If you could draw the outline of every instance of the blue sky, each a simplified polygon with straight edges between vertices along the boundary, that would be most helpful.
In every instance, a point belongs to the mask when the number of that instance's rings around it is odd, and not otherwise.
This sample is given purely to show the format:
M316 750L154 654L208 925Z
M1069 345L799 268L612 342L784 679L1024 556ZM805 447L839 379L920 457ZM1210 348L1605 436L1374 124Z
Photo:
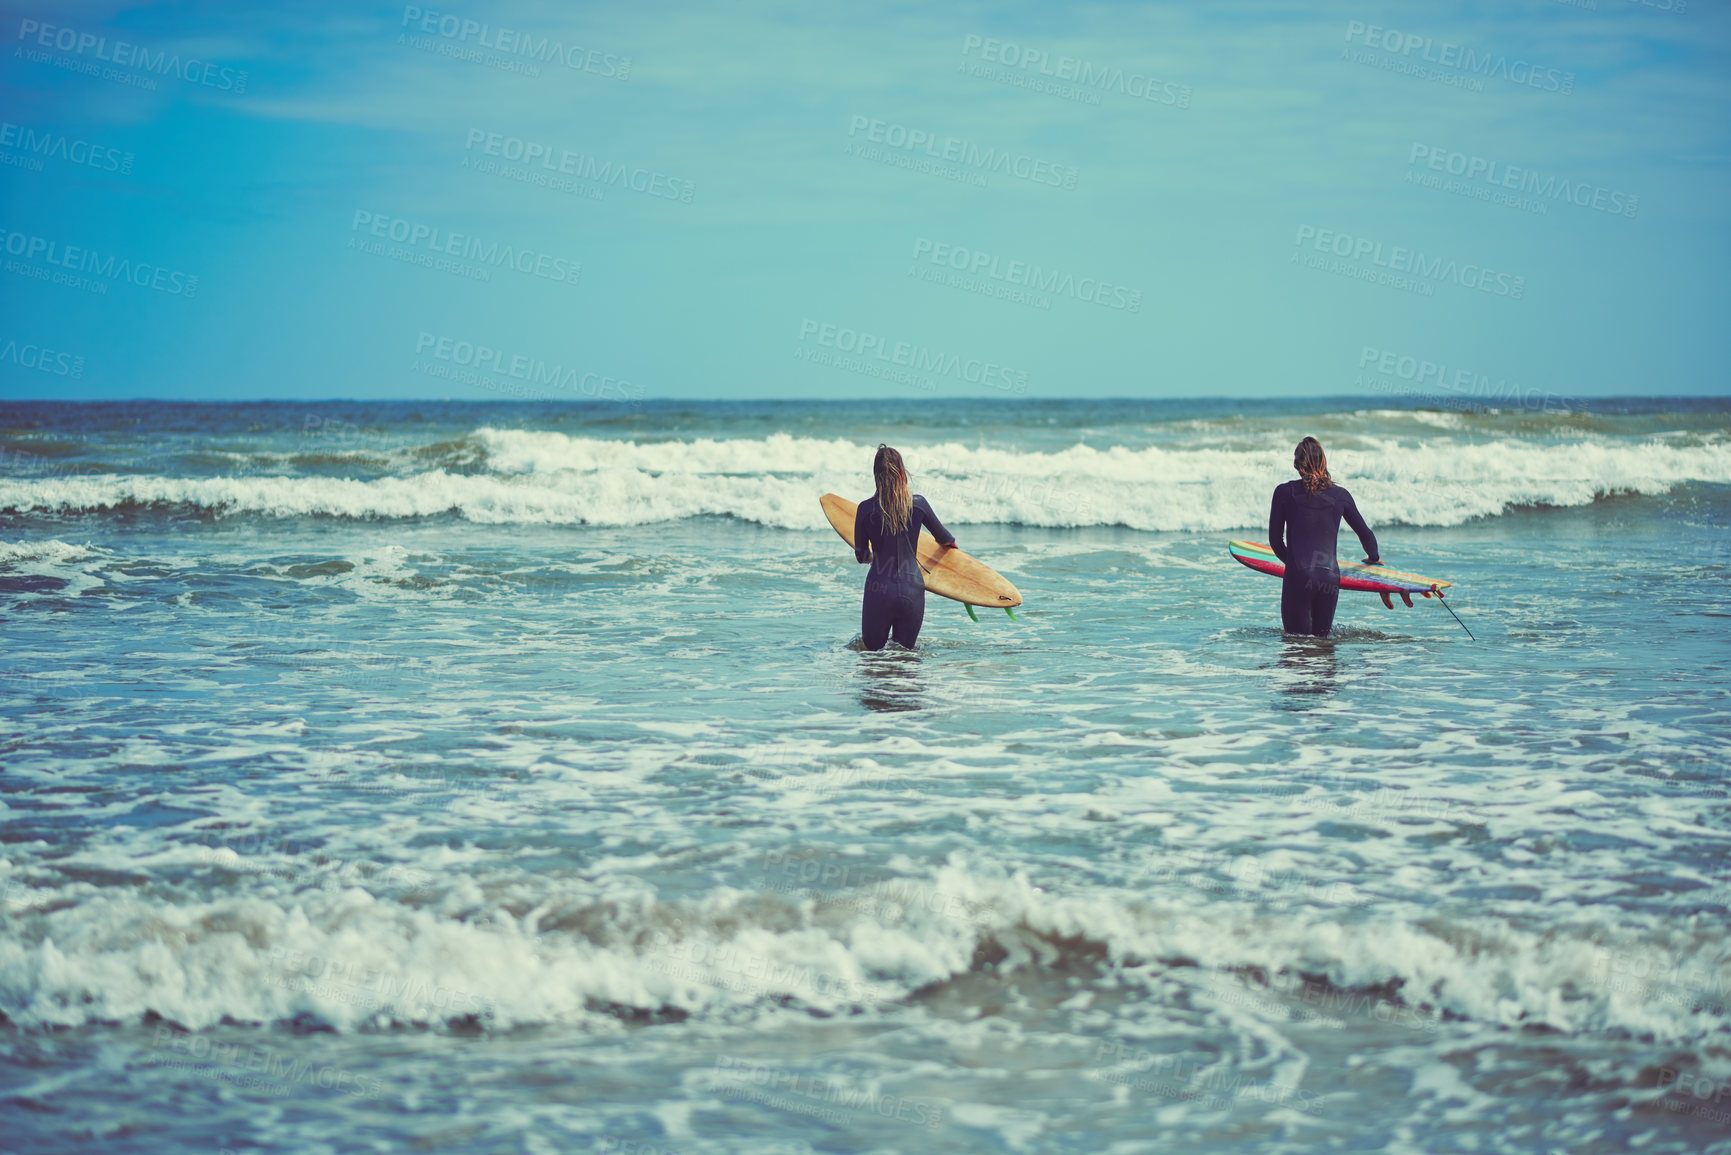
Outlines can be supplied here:
M1524 0L1497 4L1279 4L707 5L0 4L0 397L371 398L634 395L650 398L1310 396L1490 379L1572 396L1727 393L1731 251L1731 15L1704 0Z

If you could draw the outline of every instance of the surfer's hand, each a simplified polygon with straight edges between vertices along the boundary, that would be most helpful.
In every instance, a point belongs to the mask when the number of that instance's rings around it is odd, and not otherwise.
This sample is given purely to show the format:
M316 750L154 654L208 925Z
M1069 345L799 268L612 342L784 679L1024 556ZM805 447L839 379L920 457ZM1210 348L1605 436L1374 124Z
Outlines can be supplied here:
M941 544L942 549L946 550L956 548L958 547L958 541L952 540L949 542Z

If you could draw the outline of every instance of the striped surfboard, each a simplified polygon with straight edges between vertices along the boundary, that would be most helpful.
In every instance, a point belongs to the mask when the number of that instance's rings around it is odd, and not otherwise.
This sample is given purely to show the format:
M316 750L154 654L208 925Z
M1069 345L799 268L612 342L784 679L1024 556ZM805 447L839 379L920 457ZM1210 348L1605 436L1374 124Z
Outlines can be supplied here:
M1452 587L1452 583L1381 566L1371 566L1355 562L1340 562L1341 589L1379 593L1387 605L1391 594L1399 594L1407 604L1411 604L1410 594L1417 594L1426 597ZM1234 558L1244 565L1259 572L1278 577L1284 576L1285 566L1268 545L1260 542L1234 540L1229 542L1229 551Z

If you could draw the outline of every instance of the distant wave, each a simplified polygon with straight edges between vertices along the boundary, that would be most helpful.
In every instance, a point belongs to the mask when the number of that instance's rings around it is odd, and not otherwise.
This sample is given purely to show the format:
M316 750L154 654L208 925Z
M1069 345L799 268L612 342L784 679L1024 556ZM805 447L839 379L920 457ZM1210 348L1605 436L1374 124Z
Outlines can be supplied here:
M778 527L815 530L825 524L815 499L823 491L864 496L872 447L845 440L788 436L639 443L542 432L481 429L465 441L476 472L465 472L446 457L439 468L365 480L285 475L190 478L114 474L0 481L0 510L72 513L148 507L183 507L215 514L393 519L454 515L485 524L638 525L706 515L730 516ZM1272 486L1289 478L1282 453L1266 449L1094 448L1080 443L1049 454L949 444L905 450L916 483L951 524L1010 523L1055 527L1119 525L1146 531L1227 531L1263 526ZM1676 444L1611 440L1463 442L1440 434L1434 441L1337 451L1330 464L1374 525L1449 526L1527 506L1572 507L1617 494L1662 495L1685 483L1731 483L1731 443Z

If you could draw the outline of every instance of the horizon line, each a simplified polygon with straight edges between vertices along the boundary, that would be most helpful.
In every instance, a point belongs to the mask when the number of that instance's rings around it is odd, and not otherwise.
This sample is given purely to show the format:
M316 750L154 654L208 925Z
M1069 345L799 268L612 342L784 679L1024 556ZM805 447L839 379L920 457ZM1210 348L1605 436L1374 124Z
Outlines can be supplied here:
M365 404L397 403L554 405L639 408L659 404L862 404L903 401L934 403L960 403L1012 406L1045 403L1100 402L1189 402L1369 400L1391 402L1422 399L1407 395L1324 393L1299 397L1276 395L1189 395L1162 397L1112 395L1052 397L956 397L934 398L907 397L807 398L763 397L721 398L681 397L644 398L631 403L614 400L441 397L370 397L329 396L298 398L263 397L243 400L199 397L146 396L101 398L29 397L0 397L0 404L96 404L157 403L225 405L279 405L337 403ZM1562 394L1551 391L1530 391L1562 402L1630 400L1641 401L1731 399L1731 392L1666 394ZM1541 408L1510 399L1485 398L1483 407L1515 410ZM1447 394L1448 396L1477 401L1470 393ZM1451 405L1436 408L1459 408Z

